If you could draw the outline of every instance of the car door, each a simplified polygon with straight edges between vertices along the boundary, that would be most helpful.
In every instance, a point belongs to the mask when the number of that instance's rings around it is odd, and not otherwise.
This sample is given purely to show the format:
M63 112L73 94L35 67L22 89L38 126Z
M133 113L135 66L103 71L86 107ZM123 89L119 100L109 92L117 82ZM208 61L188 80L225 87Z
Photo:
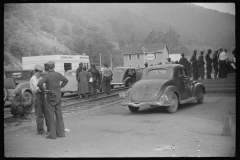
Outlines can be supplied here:
M182 70L183 69L184 80L183 78L185 89L185 94L186 98L189 98L191 96L190 92L191 82L190 84L190 79L185 68L183 66Z
M78 83L76 79L76 73L73 69L72 71L68 71L65 73L65 77L68 79L68 83L67 84L62 90L66 91L77 92L77 89Z
M179 91L181 95L181 99L183 100L189 98L186 96L186 92L185 87L186 89L185 84L185 79L182 67L180 67L178 71L179 82L180 86L179 87Z

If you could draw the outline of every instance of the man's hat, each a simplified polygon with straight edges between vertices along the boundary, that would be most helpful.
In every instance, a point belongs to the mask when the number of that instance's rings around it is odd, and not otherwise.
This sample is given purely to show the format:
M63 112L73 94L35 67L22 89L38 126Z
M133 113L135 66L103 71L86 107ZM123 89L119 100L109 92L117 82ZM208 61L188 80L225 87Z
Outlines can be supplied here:
M79 65L83 65L82 61L81 63L80 61Z
M213 51L210 49L208 49L208 53L211 53Z
M181 56L184 56L184 53L181 53Z
M205 51L200 51L201 54L205 53L203 52Z
M56 63L52 61L48 61L47 64L48 68L50 69L54 68L55 64Z
M21 88L17 88L19 89L15 90L14 94L17 96L21 94L22 92Z
M91 63L91 66L96 66L96 64L95 63Z
M194 53L198 53L197 52L196 48L195 50L193 50Z
M167 59L171 59L169 56Z
M35 64L35 69L41 71L43 71L44 70L42 65L38 64L36 66Z

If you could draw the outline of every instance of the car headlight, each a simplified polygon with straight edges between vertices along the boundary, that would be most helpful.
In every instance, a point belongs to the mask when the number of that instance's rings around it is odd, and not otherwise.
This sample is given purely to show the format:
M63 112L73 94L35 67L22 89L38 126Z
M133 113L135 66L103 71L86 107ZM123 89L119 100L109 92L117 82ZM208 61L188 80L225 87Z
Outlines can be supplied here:
M166 95L162 95L160 98L160 104L162 105L169 102L169 100L167 96Z

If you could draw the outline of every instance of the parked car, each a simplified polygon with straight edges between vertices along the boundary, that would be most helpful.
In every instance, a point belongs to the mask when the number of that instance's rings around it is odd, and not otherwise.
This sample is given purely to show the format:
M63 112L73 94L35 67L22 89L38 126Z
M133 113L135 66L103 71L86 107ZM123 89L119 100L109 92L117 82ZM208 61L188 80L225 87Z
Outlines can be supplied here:
M123 92L118 95L125 98L125 100L122 104L123 106L127 106L131 112L137 112L142 105L148 105L152 107L161 106L166 106L169 113L174 113L177 111L179 104L187 103L189 102L196 101L201 104L204 100L205 89L204 85L200 83L195 81L191 81L187 74L186 70L183 65L177 64L168 64L162 65L151 66L144 69L142 79L134 84L132 88L128 89L127 92Z
M23 96L28 100L26 101L32 101L33 97L33 95L30 86L30 80L34 73L34 70L12 70L10 71L5 71L4 84L4 103L7 101L11 101L14 96L15 96L14 93L16 89L21 88Z
M131 86L133 84L137 81L141 79L141 74L143 69L139 69L131 67L117 67L113 69L113 80L111 82L111 88L114 88L114 86L118 85L122 86L120 85L125 85L127 87Z
M78 83L76 79L76 70L69 70L63 75L68 79L68 83L62 88L61 87L61 92L62 96L66 93L77 93ZM102 91L101 82L101 76L98 80L98 83L97 88L100 92Z

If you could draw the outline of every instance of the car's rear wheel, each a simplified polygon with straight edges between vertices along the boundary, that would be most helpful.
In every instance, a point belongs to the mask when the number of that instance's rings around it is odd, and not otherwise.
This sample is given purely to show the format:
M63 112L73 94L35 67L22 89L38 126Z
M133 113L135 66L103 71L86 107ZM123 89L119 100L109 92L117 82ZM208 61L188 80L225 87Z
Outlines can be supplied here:
M24 97L26 98L27 102L32 102L33 98L32 92L31 94L29 91L25 91L23 94Z
M8 96L8 93L6 88L4 88L4 105L6 101Z
M201 89L199 94L201 98L200 97L197 101L197 103L202 104L204 101L204 94L202 89Z
M128 107L131 112L137 112L139 109L139 107L128 106Z
M173 92L171 99L171 103L170 101L171 105L167 107L167 111L170 113L175 113L177 111L178 107L178 98L176 94L174 93Z

